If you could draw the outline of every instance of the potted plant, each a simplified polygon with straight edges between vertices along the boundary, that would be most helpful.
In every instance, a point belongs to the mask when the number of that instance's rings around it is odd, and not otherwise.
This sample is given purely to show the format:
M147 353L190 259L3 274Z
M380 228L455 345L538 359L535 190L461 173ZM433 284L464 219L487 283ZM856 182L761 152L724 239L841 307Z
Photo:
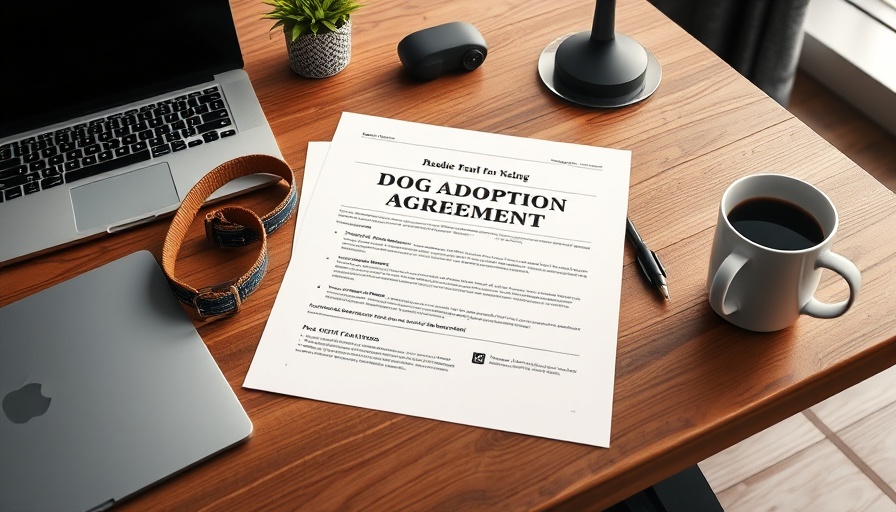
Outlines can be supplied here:
M263 15L263 19L277 20L270 30L282 27L286 42L291 70L303 76L313 78L322 78L334 75L346 67L351 59L351 14L362 6L354 0L262 0L274 10Z

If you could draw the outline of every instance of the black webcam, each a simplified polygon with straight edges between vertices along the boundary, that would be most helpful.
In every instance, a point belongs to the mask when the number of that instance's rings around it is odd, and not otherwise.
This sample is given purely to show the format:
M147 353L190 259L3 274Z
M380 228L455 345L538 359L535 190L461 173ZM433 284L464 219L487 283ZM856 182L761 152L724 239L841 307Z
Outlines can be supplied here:
M474 26L465 22L451 22L415 32L405 37L398 43L398 55L408 74L415 80L424 81L432 80L447 72L459 70L471 71L479 67L484 61L488 51L486 44L482 36Z

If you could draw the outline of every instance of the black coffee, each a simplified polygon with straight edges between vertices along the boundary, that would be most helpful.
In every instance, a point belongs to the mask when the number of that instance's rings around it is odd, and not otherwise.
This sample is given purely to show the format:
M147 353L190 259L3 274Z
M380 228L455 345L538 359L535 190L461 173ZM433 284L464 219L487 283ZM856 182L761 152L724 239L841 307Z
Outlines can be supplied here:
M805 210L795 204L775 198L760 197L747 200L736 205L727 216L730 223L740 234L759 245L780 250L803 250L814 246L824 241L824 233L817 220Z

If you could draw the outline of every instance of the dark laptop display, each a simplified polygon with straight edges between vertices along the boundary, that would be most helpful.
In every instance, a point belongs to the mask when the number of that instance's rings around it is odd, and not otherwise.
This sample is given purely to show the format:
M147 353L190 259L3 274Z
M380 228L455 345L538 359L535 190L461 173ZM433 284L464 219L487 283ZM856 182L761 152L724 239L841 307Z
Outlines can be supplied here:
M0 83L0 137L108 108L164 92L209 81L215 74L242 67L242 58L232 18L228 9L221 10L221 0L151 1L126 10L120 1L99 0L95 1L56 0L52 1L13 1L0 3L0 44L4 79Z

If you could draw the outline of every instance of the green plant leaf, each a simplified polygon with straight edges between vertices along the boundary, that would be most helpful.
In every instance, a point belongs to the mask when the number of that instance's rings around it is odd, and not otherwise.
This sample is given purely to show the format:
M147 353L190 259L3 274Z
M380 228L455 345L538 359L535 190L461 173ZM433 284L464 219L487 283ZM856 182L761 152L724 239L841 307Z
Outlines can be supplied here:
M263 14L262 19L276 20L271 30L281 27L294 40L307 33L315 34L339 30L348 20L351 13L362 7L356 0L261 0L262 4L269 6L272 10Z

